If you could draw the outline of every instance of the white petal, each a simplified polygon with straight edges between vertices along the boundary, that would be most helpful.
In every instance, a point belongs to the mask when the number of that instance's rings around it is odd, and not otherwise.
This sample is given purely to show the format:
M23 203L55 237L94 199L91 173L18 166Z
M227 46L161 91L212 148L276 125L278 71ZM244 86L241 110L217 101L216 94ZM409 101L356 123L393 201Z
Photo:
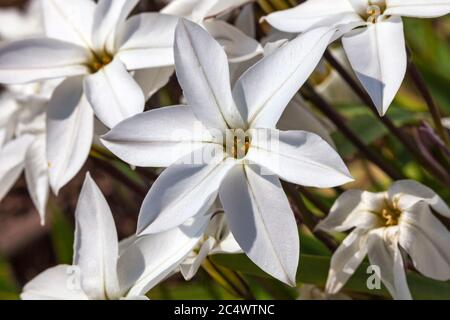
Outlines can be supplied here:
M348 0L314 0L312 1L307 1L294 8L273 13L266 17L265 18L269 24L282 31L294 33L303 32L314 28L323 27L330 27L361 20Z
M248 36L255 39L257 37L257 33L255 21L256 21L255 14L254 6L251 2L243 7L239 15L236 20L235 25L238 29L245 33Z
M210 8L207 12L207 17L219 15L250 2L252 1L250 0L230 0L224 1L218 0L215 0L211 1L202 1L205 2L209 2L213 4L214 4L214 6L210 6Z
M396 181L389 189L388 193L391 200L398 199L398 204L400 208L406 210L413 206L419 202L424 201L428 204L437 212L442 215L446 217L450 217L450 209L442 199L431 189L413 180L402 180L400 181Z
M252 167L238 165L232 170L225 179L219 191L220 198L223 205L230 228L236 240L252 261L267 273L283 282L292 286L296 286L296 275L299 258L299 240L296 222L288 201L278 178L274 175L261 175L259 166Z
M436 17L442 16L450 13L450 0L387 0L387 7L384 13L386 15L397 15L411 17L431 18Z
M2 115L0 118L0 148L14 136L16 124L16 120L19 113L20 107L13 95L6 92L2 92L4 93L0 93L0 107L2 111Z
M42 5L43 19L45 26L46 35L49 37L69 42L88 48L92 47L91 34L95 8L95 3L91 0L42 0Z
M90 60L90 54L85 49L76 45L49 38L43 38L41 39L32 39L17 41L0 46L0 82L7 84L18 84L35 81L56 78L86 74L89 68L84 64Z
M144 92L145 99L146 101L156 93L160 89L166 85L169 82L170 78L174 73L174 67L158 67L149 69L137 70L134 74L134 78Z
M356 229L346 237L332 256L331 263L326 285L326 291L330 294L336 294L343 288L359 266L367 254L367 231L363 229Z
M122 288L132 288L127 292L127 296L144 294L172 273L184 258L188 255L198 242L202 236L207 224L209 217L199 216L175 229L166 232L140 237L120 255L118 268L119 278Z
M46 154L46 137L41 133L30 146L25 157L25 176L29 192L32 200L40 215L42 226L45 222L45 215L49 191L49 187L48 164Z
M180 266L180 272L182 273L183 277L186 281L192 280L197 273L200 268L202 264L210 253L212 249L216 243L215 239L209 237L201 246L197 253L194 253L194 256L187 259Z
M317 135L303 131L287 131L285 132L274 129L255 129L250 131L252 138L251 146L246 158L268 169L279 176L284 180L300 185L324 188L338 186L344 184L353 180L345 164L336 151Z
M379 219L377 215L373 213L381 210L385 204L386 199L384 195L382 194L358 190L348 190L338 197L326 218L318 224L317 229L323 230L329 232L337 231L342 232L349 230L356 227L364 229L371 229L379 226Z
M400 17L392 17L385 20L370 24L365 28L359 28L347 34L342 38L342 42L349 61L358 78L368 92L381 115L385 114L396 95L402 83L406 72L407 64L407 60L402 21Z
M82 92L82 78L73 78L65 80L56 90L50 102L47 117L47 156L49 168L50 185L56 194L65 185L76 175L84 164L88 156L90 150L93 137L93 129L94 121L93 112Z
M381 279L393 298L397 300L411 300L412 298L408 286L402 257L398 245L397 236L393 234L397 231L396 228L380 228L369 233L368 240L368 255L370 263L380 268L381 275Z
M111 53L111 52L114 47L114 40L116 30L125 20L140 0L99 0L98 4L96 5L92 30L92 40L95 51L101 52L105 49Z
M259 62L248 70L238 81L233 91L234 98L238 106L246 111L245 117L254 129L262 127L274 128L281 116L284 110L289 102L311 74L319 62L335 31L323 28L311 31L300 36L290 42L264 58Z
M426 276L437 280L446 281L450 279L450 253L447 246L450 242L450 233L446 227L432 214L427 204L423 202L415 205L407 211L403 213L400 224L400 234L399 243L410 256L417 270Z
M60 265L48 269L43 272L26 284L21 295L21 300L88 300L88 298L84 292L79 288L79 285L76 270L73 266L65 265Z
M277 128L283 131L296 130L300 130L309 132L317 134L329 144L335 148L335 146L328 129L320 119L307 107L305 102L300 95L295 95L291 101L286 108L277 124Z
M192 217L199 214L204 214L209 209L216 197L221 182L234 163L224 163L223 147L212 144L204 147L190 154L164 171L153 185L142 206L138 222L138 234L152 234L168 230L180 225ZM214 154L210 160L205 163L203 159Z
M139 114L122 122L112 129L109 133L102 137L103 142L105 146L121 159L130 164L135 166L150 167L167 167L181 158L202 147L207 143L212 143L212 138L208 131L197 119L194 115L190 107L182 106L172 106L153 110Z
M244 124L242 114L237 109L234 103L230 87L230 78L229 74L228 61L225 53L218 43L203 29L192 22L185 20L180 20L176 31L175 54L176 68L178 79L184 91L184 94L189 104L198 118L204 125L213 130L224 130L228 127L237 128L243 128Z
M225 51L230 62L235 63L245 61L263 53L263 48L256 40L250 37L235 27L221 20L206 20L203 24L206 29L219 43Z
M117 45L118 56L125 64L129 70L163 66L169 66L174 65L173 48L175 29L178 21L177 17L156 13L144 13L133 17L127 20L122 29L118 31ZM140 57L136 61L134 57Z
M84 83L84 91L88 100L92 106L97 117L107 126L111 128L120 122L130 117L143 111L145 106L145 99L142 90L119 59L115 58L113 61L95 73L86 77Z
M119 285L117 275L117 262L119 254L117 234L115 225L111 211L102 193L89 174L87 174L79 197L75 214L76 222L74 249L74 265L80 267L83 291L92 299L100 299L100 300L117 297L119 293Z
M0 151L0 201L7 194L19 177L23 170L24 166L25 156L27 152L29 147L33 142L34 138L29 135L25 135L6 144Z
M190 16L195 7L198 3L198 0L173 0L159 12L162 12L160 13L168 14L181 17L185 17Z

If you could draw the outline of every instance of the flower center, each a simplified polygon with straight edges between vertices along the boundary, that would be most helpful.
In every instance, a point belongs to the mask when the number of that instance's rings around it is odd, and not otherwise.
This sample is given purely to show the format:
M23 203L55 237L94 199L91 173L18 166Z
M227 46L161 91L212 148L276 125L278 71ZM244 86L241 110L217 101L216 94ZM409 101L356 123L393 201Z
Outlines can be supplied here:
M386 2L385 0L369 0L364 12L363 10L360 10L360 16L367 21L367 22L372 23L376 22L379 17L383 14L387 7Z
M386 203L385 207L381 210L380 215L383 220L384 224L386 227L398 225L402 212L398 207L398 205L396 201L395 200L392 204L390 201L386 201Z
M230 133L227 134L227 138L224 147L226 151L229 155L235 159L240 159L244 158L247 154L250 148L251 144L251 136L242 130L230 130Z
M113 58L110 54L104 52L100 54L95 54L94 53L93 58L91 61L88 65L92 73L95 73L105 66L112 62Z

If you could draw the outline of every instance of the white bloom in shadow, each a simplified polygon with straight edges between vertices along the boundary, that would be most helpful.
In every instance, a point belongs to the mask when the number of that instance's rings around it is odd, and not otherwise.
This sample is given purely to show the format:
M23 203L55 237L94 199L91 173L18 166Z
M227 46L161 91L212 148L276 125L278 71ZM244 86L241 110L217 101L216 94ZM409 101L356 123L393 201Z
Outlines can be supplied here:
M450 253L447 248L450 241L450 231L437 219L436 214L446 217L450 217L450 210L440 197L430 189L412 180L396 181L387 192L377 193L355 190L347 191L338 198L330 211L329 215L316 228L329 232L336 231L340 232L352 230L333 255L326 288L328 293L337 293L345 284L363 260L367 254L371 264L379 267L381 274L381 279L391 294L396 299L412 299L407 283L403 260L400 248L404 250L411 258L415 268L425 276L435 279L445 281L450 279Z

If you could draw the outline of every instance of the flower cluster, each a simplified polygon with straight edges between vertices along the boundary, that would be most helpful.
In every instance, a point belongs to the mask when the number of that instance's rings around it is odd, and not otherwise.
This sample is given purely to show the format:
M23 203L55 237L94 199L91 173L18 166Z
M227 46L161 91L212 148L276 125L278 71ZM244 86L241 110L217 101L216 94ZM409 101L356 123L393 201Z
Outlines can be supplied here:
M146 292L177 271L190 281L210 255L243 253L264 272L290 286L297 287L297 269L301 270L298 220L313 232L331 237L337 232L350 232L333 254L323 297L336 296L366 257L381 270L379 277L394 299L411 299L405 270L413 269L427 277L443 281L450 280L450 233L443 220L450 217L450 211L443 199L427 187L398 173L344 128L343 133L394 180L388 191L377 193L352 189L345 191L340 187L354 180L330 134L345 123L319 94L327 94L322 80L327 78L339 93L357 100L359 96L343 89L323 57L330 54L329 46L341 39L343 50L341 69L356 73L349 81L360 82L380 116L384 116L398 92L406 73L408 60L402 17L432 18L450 13L450 0L308 0L293 8L268 14L258 22L254 4L247 0L172 0L159 12L139 12L136 0L35 0L24 19L35 26L26 35L6 34L0 45L0 83L5 86L0 102L0 200L6 196L24 170L28 189L43 225L50 191L56 195L80 172L93 150L99 150L135 168L156 168L157 175L141 206L135 234L119 242L113 215L102 192L88 173L81 191L75 213L76 225L73 264L56 266L41 273L23 288L22 299L147 299ZM297 191L297 187L336 188L340 195L326 217L319 222L319 216L310 213ZM184 95L170 106L154 106L151 98L175 78ZM306 99L311 100L333 123L311 110ZM311 286L311 293L303 296L317 296L320 289ZM259 24L271 30L260 36Z

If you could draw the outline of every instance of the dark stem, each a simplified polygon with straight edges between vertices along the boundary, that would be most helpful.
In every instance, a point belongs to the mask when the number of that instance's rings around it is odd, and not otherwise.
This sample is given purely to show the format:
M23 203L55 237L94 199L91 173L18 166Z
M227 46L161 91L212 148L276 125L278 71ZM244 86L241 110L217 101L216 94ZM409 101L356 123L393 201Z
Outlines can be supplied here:
M436 131L440 137L447 146L450 146L450 142L449 137L445 129L442 124L442 118L440 108L436 105L432 96L420 72L416 66L410 58L408 68L408 72L416 87L422 96L426 103L433 120L435 127Z
M437 168L424 157L420 151L415 145L412 139L405 134L401 129L397 128L393 122L386 116L380 118L377 110L370 97L361 87L356 81L338 61L334 57L329 51L326 51L324 55L326 59L336 70L347 83L374 114L403 145L418 162L439 180L441 179L439 167Z
M371 149L347 126L346 121L332 106L319 95L315 91L312 87L306 84L302 93L305 98L311 102L326 116L336 125L339 129L357 148L366 158L375 164L389 176L394 180L400 180L405 178L403 174L398 171Z
M320 219L313 214L307 207L303 201L302 197L297 191L294 185L286 182L282 182L284 189L291 201L291 204L294 205L296 210L293 210L297 217L300 222L304 224L315 236L315 237L321 241L333 252L338 248L338 244L333 237L322 231L315 229L320 220Z

